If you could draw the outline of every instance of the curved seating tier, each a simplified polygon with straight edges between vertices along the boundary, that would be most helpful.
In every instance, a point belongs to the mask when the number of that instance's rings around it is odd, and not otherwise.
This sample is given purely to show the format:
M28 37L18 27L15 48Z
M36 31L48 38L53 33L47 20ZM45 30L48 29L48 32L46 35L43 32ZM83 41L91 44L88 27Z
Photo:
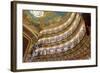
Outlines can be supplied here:
M84 36L86 31L85 26L85 24L81 24L83 25L81 26L79 32L73 37L74 38L69 41L63 44L58 45L56 46L44 48L38 48L34 51L33 52L33 56L41 55L52 54L61 52L66 51L67 51L67 50L72 48L80 42Z
M77 15L75 20L73 22L68 30L63 30L66 31L60 34L55 36L49 37L40 38L38 41L38 43L47 44L45 43L49 44L47 43L53 43L58 42L68 37L72 34L73 34L73 33L77 28L79 25L79 24L82 25L80 24L81 18L79 15Z
M58 32L63 30L61 29L65 29L63 28L68 27L73 20L76 14L77 13L72 13L68 20L61 25L57 27L49 29L42 30L40 31L40 35L47 34L57 33Z
M69 49L68 51L57 53L53 54L49 54L37 56L35 56L29 59L30 61L34 62L47 61L59 61L64 60L62 61L67 60L74 60L81 59L85 59L89 57L90 57L90 48L89 50L90 44L89 46L90 42L89 36L88 36L85 34L83 38L78 45L76 45L73 49ZM81 49L80 50L80 48L81 48Z
M81 20L77 28L73 33L73 35L71 32L67 34L70 36L67 37L66 35L59 37L56 38L52 40L45 40L45 43L44 41L40 43L40 45L41 43L43 48L48 47L52 46L50 47L58 45L63 44L74 38L74 36L78 34L79 31L82 26L83 24L84 26L84 24L83 20ZM37 43L38 44L39 46L39 43Z

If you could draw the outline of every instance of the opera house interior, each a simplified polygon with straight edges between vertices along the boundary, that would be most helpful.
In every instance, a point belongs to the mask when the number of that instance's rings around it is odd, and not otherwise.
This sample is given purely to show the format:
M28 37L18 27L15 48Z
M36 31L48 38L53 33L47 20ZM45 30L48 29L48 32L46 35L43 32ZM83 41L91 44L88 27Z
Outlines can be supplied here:
M23 44L23 62L36 62L51 61L74 60L79 60L90 59L91 57L91 23L91 14L87 13L68 12L56 11L45 11L27 10L23 10Z

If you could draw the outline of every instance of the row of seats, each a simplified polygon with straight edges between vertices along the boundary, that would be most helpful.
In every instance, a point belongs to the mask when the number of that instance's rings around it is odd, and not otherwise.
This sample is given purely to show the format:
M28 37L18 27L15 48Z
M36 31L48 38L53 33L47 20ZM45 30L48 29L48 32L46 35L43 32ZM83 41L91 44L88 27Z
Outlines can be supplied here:
M42 47L49 47L58 45L63 44L70 40L74 38L74 37L79 31L82 25L83 23L84 25L82 18L81 21L80 21L78 26L76 30L72 33L70 31L70 34L69 32L70 36L66 37L60 41L59 42L57 39L53 39L58 41L57 42L48 43L42 44ZM62 35L61 39L63 37Z
M56 46L44 48L38 48L34 51L33 51L32 55L33 57L38 55L42 55L51 54L58 53L62 52L67 51L67 50L72 48L80 42L84 36L86 31L85 26L85 24L83 23L79 31L74 38L64 44L61 44Z
M59 35L54 36L46 38L44 37L45 38L40 38L38 41L38 43L46 44L47 43L54 43L60 41L61 41L61 40L66 38L74 32L78 26L79 23L81 18L78 13L75 19L71 25L71 28L70 28L65 32ZM54 32L55 32L55 31L54 30Z
M49 54L45 55L37 56L30 58L31 62L35 62L46 61L59 61L64 60L62 61L67 60L73 60L80 59L84 59L88 57L89 57L90 53L89 55L89 49L87 48L86 50L86 45L84 47L84 44L86 44L89 46L89 41L90 43L89 38L86 34L85 34L83 38L78 45L74 47L74 48L69 50L65 52L57 53L53 54ZM86 55L88 56L83 56ZM85 47L85 51L84 49ZM80 50L80 48L81 48L81 49Z

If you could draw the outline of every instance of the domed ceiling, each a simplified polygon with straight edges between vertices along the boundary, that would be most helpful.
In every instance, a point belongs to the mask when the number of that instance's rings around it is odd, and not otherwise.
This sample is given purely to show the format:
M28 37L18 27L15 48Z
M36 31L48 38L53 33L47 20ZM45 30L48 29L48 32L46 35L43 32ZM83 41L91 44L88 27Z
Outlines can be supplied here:
M66 12L48 11L24 10L23 13L23 47L24 52L23 55L23 61L25 62L29 62L46 61L51 61L68 60L74 60L85 59L89 59L91 57L90 54L91 49L90 48L90 34L91 30L90 26L90 14L82 13L70 12Z
M53 11L55 12L51 11L53 12L49 11L34 11L30 10L30 11L27 10L23 12L30 18L32 24L33 22L33 25L37 25L41 27L41 29L44 29L52 27L56 24L60 22L61 21L63 17L67 15L67 16L71 14L70 13L64 12L57 12Z

